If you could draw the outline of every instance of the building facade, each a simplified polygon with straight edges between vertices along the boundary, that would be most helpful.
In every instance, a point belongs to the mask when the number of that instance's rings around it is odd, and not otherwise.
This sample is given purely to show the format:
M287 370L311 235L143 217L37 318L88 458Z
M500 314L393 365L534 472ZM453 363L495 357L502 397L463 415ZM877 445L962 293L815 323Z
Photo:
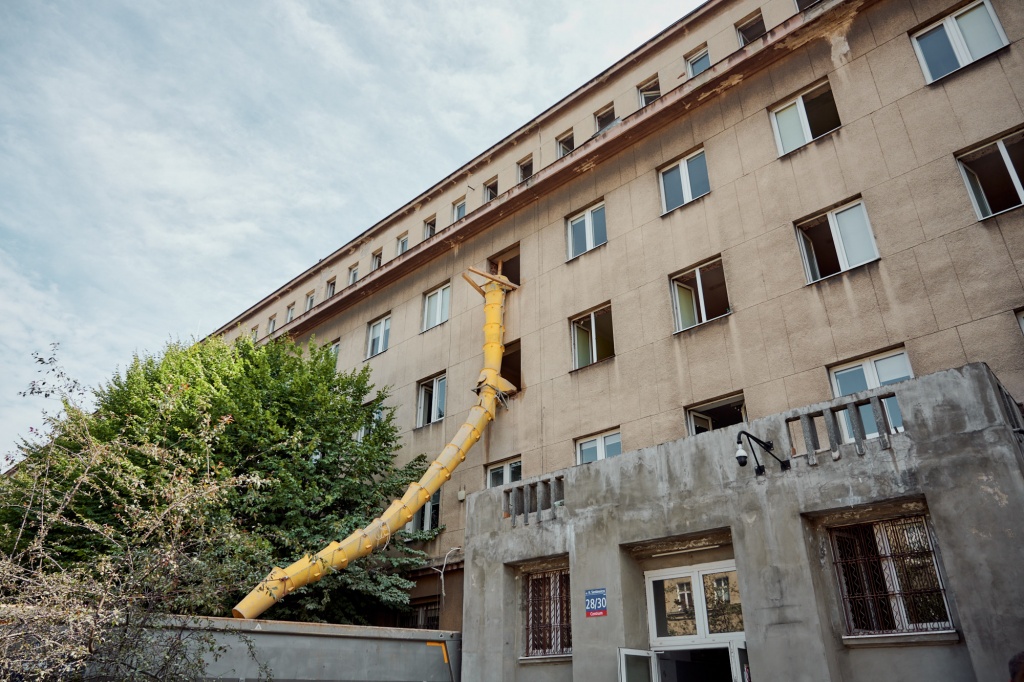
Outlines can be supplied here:
M627 679L687 679L698 669L740 680L747 664L760 679L867 679L908 654L936 679L989 679L1021 620L986 592L992 625L984 626L971 605L967 577L996 580L978 567L1020 559L1021 459L1010 422L1013 402L975 430L964 451L983 455L982 434L1000 432L991 475L969 465L948 474L925 449L960 438L998 387L1024 397L1024 51L1024 10L1016 0L711 0L367 231L223 326L217 333L337 344L339 370L370 364L376 383L391 386L405 457L439 452L462 423L481 364L481 304L460 273L497 267L522 286L507 298L505 376L521 388L415 524L445 529L428 550L437 560L419 579L406 625L465 630L466 679L615 679L620 662ZM915 599L938 620L912 621L890 549L903 536L923 590ZM797 462L788 473L751 441L767 472L737 467L735 440L741 428L776 444L775 454ZM848 394L863 400L802 422L784 417ZM540 507L558 523L511 528L518 511ZM597 604L603 587L609 614L586 618L585 601ZM946 491L963 488L954 495L963 520L947 520ZM677 473L690 460L714 457L705 470ZM655 651L710 651L676 656L651 663ZM753 526L770 517L780 522L755 536ZM635 518L657 519L635 533ZM686 488L664 488L679 475ZM1018 598L1021 588L995 582ZM517 552L500 550L515 536Z

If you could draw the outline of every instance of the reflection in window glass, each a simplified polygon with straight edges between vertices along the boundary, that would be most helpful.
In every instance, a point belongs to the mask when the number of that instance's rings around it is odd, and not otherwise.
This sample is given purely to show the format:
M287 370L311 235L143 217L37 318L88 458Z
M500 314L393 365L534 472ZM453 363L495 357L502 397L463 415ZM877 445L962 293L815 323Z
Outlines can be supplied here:
M655 617L658 637L689 636L697 634L696 612L694 603L692 577L688 576L663 580L657 580L653 582Z
M709 634L717 634L743 631L743 617L736 570L704 574L703 582Z

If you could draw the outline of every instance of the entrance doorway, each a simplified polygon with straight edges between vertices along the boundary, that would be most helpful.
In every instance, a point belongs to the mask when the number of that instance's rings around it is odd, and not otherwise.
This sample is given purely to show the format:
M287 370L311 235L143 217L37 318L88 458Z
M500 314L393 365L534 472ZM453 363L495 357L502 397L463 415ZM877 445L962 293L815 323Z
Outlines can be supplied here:
M727 645L704 648L688 648L660 651L620 649L619 682L751 682L749 666L744 642L735 642Z

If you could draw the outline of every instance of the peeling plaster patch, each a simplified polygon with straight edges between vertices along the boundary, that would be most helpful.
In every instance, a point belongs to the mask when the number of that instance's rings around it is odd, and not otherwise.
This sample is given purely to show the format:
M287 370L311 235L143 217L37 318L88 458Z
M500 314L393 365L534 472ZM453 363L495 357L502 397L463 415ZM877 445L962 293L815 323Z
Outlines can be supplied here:
M831 51L831 59L834 66L838 68L844 65L849 61L848 57L851 51L849 44L845 35L834 35L830 37Z
M986 474L982 474L977 478L982 484L978 486L980 490L992 496L1000 507L1005 507L1008 503L1008 497L1005 492L991 486L985 484L993 480L993 476Z

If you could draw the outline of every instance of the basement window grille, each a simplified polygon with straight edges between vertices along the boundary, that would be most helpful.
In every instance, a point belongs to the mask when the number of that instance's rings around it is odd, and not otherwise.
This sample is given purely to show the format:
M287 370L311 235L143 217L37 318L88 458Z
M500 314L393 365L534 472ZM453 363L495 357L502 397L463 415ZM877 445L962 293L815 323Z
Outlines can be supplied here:
M537 656L567 655L572 653L571 604L570 575L567 569L525 574L526 622L526 646L525 657Z
M863 635L923 633L953 630L945 595L938 571L934 549L924 516L915 516L872 523L830 528L830 533L837 576L841 590L847 634L853 636Z

